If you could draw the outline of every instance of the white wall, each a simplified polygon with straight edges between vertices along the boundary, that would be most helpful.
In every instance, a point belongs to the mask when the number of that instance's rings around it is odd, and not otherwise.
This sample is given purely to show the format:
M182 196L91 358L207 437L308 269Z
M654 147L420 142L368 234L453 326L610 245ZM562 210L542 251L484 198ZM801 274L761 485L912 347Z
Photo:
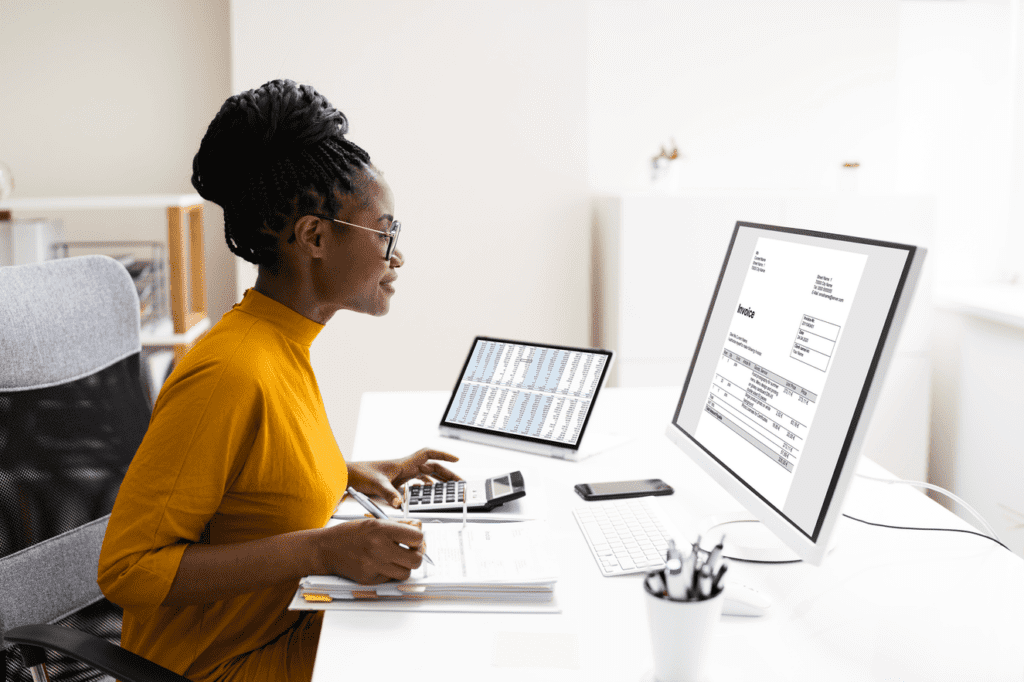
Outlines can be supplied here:
M936 198L936 247L931 256L939 285L961 281L1006 281L1016 269L1007 248L1010 236L1011 176L1015 131L1023 124L1013 119L1023 114L1013 114L1014 28L1012 19L1014 0L955 2L932 0L900 3L899 88L899 128L896 185L904 191L930 194Z
M312 84L350 118L350 138L368 150L374 163L384 171L396 195L396 216L404 223L400 246L405 256L389 315L379 319L343 312L334 317L312 348L313 364L342 451L350 451L361 392L370 390L451 388L474 336L480 334L572 344L587 343L589 197L586 180L586 27L584 2L488 2L301 2L232 0L232 91L240 91L281 76ZM242 287L253 270L244 263L238 271Z
M1006 251L1009 261L1010 281L1018 285L1024 285L1024 261L1018 254L1024 253L1024 0L1012 0L1010 10L1010 19L1012 35L1012 47L1010 51L1010 69L1013 91L1010 121L1013 129L1010 186L1009 239Z
M940 289L966 282L1009 281L1020 277L1021 266L1024 142L1024 84L1021 66L1020 0L998 0L989 2L902 2L900 20L900 84L899 185L909 191L928 193L936 198L935 247L929 257ZM1014 427L991 419L988 405L964 398L964 388L981 378L964 375L966 354L977 352L968 341L969 319L943 309L934 316L932 359L931 452L929 480L966 498L998 526L1001 517L991 514L995 491L979 494L978 476L966 481L962 475L983 463L987 468L999 453L988 452L978 434L989 429L990 443L1010 438ZM1010 344L1003 344L1003 357L991 359L1000 365L1015 362ZM952 508L948 498L935 498Z
M730 0L724 3L701 0L594 0L588 4L588 48L589 178L593 189L606 193L649 188L648 160L672 137L683 153L684 187L835 190L843 161L860 161L859 184L863 192L890 191L894 175L897 92L898 1L894 0L772 0Z
M390 316L380 321L341 315L314 352L328 404L348 416L334 427L344 448L350 442L358 394L366 389L447 388L473 334L486 333L573 343L587 339L585 231L590 193L645 190L650 156L673 137L683 153L681 187L747 190L924 194L939 197L934 248L935 281L1012 277L1010 214L1016 194L1010 178L1014 160L1013 85L1023 78L1012 61L1019 0L870 0L706 1L696 0L579 0L560 2L436 2L401 0L332 2L232 1L233 92L282 76L312 82L352 119L352 135L388 174L398 198L397 211L407 226L402 245L409 257ZM378 348L397 360L386 370L360 362ZM853 177L841 175L844 161L861 162ZM251 268L241 266L239 288L252 280ZM671 257L654 261L651 267L671 267Z
M190 192L191 159L209 122L229 93L228 0L201 2L194 0L91 0L87 2L44 0L0 0L0 72L4 90L0 102L0 159L11 168L17 185L12 198L30 197ZM64 240L142 239L166 241L166 213L158 211L70 212L46 215L64 220ZM222 216L218 207L206 204L206 267L211 283L234 282L234 268L223 238ZM234 303L233 287L211 286L209 293L211 314L217 318Z

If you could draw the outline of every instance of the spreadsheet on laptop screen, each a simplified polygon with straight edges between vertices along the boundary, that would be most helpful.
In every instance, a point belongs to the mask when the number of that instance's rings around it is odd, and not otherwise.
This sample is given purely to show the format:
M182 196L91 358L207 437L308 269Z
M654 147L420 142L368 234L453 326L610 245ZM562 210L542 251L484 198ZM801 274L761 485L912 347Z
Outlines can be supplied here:
M478 337L475 342L444 417L444 424L466 427L523 438L576 446L582 435L605 373L610 355L607 351L569 348L507 341Z

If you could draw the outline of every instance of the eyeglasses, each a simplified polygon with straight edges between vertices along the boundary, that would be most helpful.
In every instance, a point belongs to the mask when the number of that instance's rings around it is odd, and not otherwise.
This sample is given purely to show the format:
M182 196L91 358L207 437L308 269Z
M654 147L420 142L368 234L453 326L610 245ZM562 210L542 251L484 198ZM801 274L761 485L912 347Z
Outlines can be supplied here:
M379 230L350 223L326 216L316 215L320 218L338 223L382 234L388 236L388 241L384 259L390 261L393 254L401 228L401 221L393 220L388 231Z

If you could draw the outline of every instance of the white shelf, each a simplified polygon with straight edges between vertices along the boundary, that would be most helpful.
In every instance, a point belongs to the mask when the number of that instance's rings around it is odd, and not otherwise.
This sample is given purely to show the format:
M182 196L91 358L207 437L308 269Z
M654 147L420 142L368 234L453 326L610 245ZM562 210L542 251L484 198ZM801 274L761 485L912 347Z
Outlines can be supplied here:
M204 317L184 334L174 334L173 325L170 318L165 318L156 323L144 326L140 333L141 346L170 346L186 344L190 344L197 340L202 334L210 328L211 322L208 317Z
M936 299L939 307L986 320L1024 329L1024 286L1017 285L988 283L989 284L972 284L946 285L939 290Z
M185 207L201 204L204 200L199 194L165 194L118 196L47 197L8 199L0 203L1 210L34 212L39 211L87 210L150 208Z

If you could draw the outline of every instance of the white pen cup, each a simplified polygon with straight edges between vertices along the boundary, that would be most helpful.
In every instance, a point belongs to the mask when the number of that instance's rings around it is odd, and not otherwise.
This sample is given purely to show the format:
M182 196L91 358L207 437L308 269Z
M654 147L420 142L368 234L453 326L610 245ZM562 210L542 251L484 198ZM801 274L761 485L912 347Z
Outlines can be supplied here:
M709 651L717 624L721 617L725 590L721 590L714 596L703 600L681 601L652 593L644 579L644 590L649 622L654 665L654 679L658 682L704 682Z

